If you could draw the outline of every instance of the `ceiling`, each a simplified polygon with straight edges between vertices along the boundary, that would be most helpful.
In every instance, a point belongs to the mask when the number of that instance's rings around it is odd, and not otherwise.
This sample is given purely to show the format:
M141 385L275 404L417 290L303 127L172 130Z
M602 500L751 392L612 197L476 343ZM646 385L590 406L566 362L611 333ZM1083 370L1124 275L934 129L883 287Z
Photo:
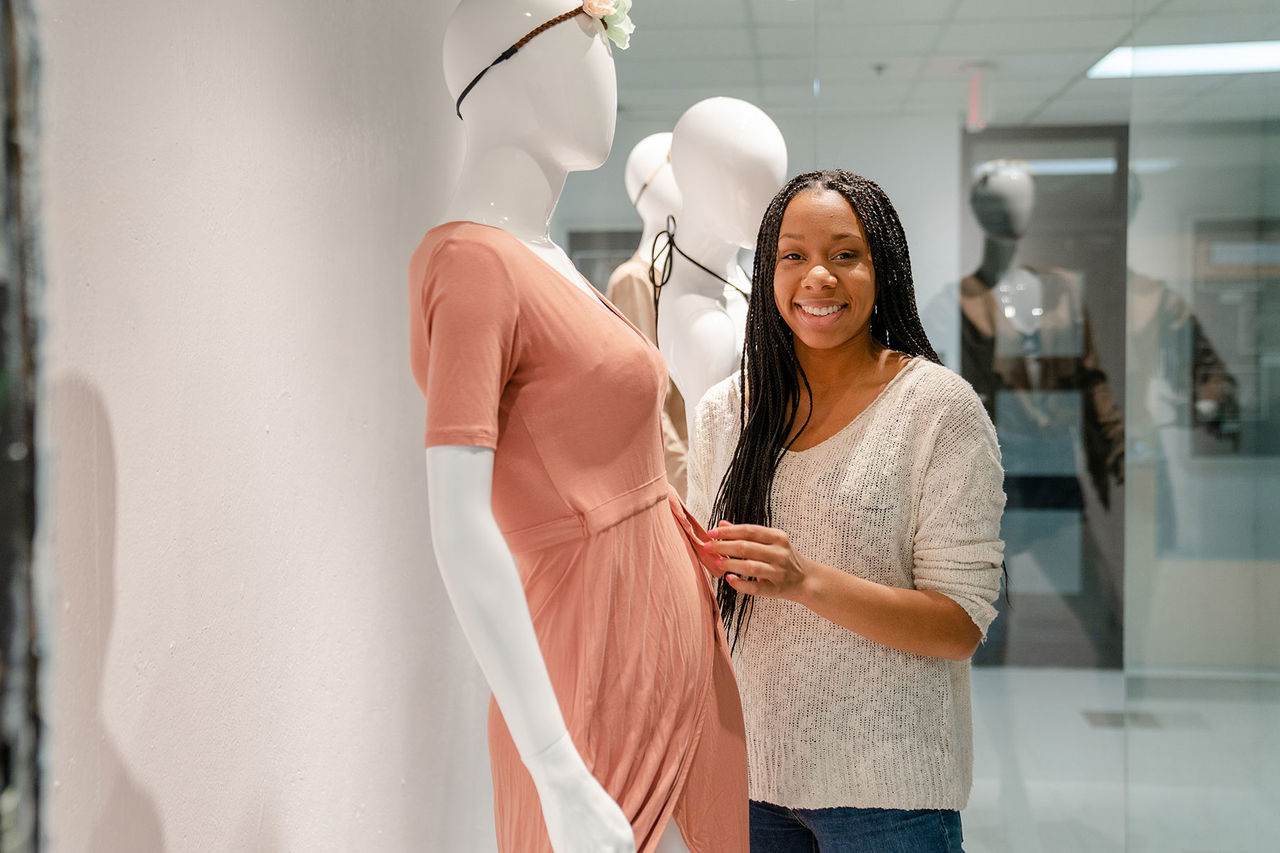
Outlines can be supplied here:
M877 0L636 0L631 15L637 26L630 50L616 52L621 116L672 124L691 103L717 94L748 99L775 116L969 114L971 77L979 75L977 107L989 126L1128 123L1136 115L1149 122L1254 119L1278 105L1276 74L1089 80L1084 73L1112 48L1125 44L1172 44L1280 39L1280 0Z

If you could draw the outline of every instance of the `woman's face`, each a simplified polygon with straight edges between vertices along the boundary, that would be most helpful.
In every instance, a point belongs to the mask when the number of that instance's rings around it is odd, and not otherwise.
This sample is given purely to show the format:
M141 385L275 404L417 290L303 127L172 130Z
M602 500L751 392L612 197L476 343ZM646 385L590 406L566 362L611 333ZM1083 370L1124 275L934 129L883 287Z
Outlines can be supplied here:
M836 191L817 188L801 192L789 203L782 216L774 280L775 303L786 324L792 329L797 352L803 347L818 351L854 345L869 338L869 325L875 298L875 274L864 230L850 204Z

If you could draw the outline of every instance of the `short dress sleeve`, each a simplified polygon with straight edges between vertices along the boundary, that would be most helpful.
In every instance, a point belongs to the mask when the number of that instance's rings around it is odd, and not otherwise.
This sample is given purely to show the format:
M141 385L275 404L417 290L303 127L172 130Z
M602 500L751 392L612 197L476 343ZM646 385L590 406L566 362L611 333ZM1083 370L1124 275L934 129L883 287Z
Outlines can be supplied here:
M427 258L423 269L414 264L410 345L414 376L426 400L425 446L460 445L496 449L503 390L515 375L519 352L519 302L508 264L496 248L478 240L452 237L444 239Z
M1004 545L999 536L1001 517L1004 509L1003 474L995 430L979 398L967 385L947 401L926 471L914 544L914 576L916 588L938 591L955 601L967 612L984 636L997 613L993 605L999 592Z

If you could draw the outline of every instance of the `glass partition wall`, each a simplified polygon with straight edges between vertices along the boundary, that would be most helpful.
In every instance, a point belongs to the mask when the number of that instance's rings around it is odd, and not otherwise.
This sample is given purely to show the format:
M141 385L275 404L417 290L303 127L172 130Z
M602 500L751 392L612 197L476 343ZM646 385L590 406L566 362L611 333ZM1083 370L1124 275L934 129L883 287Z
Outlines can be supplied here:
M1261 851L1275 849L1280 833L1280 519L1280 90L1275 72L1169 78L1146 76L1155 60L1134 55L1130 155L1151 168L1131 171L1126 358L1129 443L1125 541L1125 643L1127 850L1135 851L1200 850ZM1134 46L1247 42L1280 37L1280 10L1275 3L1199 4L1173 19L1138 17L1131 41Z
M632 11L638 27L630 50L618 53L619 119L614 154L601 171L571 177L558 215L558 233L602 289L613 259L630 254L639 224L623 190L623 165L632 146L648 134L670 130L686 108L708 96L740 97L767 111L788 140L789 173L830 166L846 167L881 182L900 211L910 242L918 299L929 336L948 365L974 382L998 426L1006 467L1009 594L973 669L975 784L963 821L968 853L1117 853L1121 851L1270 851L1280 830L1280 471L1280 101L1276 73L1147 75L1139 54L1131 77L1095 78L1089 70L1117 46L1213 44L1280 39L1280 4L1231 0L1087 0L1065 5L1041 0L914 0L889 5L837 0L649 0ZM993 225L978 183L998 169L1020 170L1035 188L1031 215L1012 236ZM978 289L994 237L1007 241L1006 288ZM985 306L993 326L976 336L974 306Z

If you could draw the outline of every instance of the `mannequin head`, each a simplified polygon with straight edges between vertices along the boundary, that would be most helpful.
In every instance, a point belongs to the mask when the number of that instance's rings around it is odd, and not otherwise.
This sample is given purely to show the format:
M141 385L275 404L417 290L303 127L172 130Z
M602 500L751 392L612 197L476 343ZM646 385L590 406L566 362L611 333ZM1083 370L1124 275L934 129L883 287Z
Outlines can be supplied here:
M681 205L681 194L676 184L669 160L672 135L669 131L649 135L640 141L632 150L626 162L624 181L628 196L646 225L665 222L666 216L677 214Z
M1034 183L1024 164L1011 160L995 160L982 165L970 192L970 205L981 227L988 235L1008 240L1019 240L1027 231L1034 206Z
M597 168L607 158L614 132L617 102L616 79L611 51L599 20L580 14L537 35L508 60L491 67L462 101L461 114L469 145L513 145L545 158L568 172ZM475 76L531 30L573 8L574 0L462 0L446 27L442 52L446 86L456 100Z
M671 155L673 175L682 195L682 227L694 226L707 231L726 242L746 248L753 247L761 216L786 178L787 154L785 142L779 129L763 111L748 102L728 97L715 97L696 103L685 112L674 128Z

